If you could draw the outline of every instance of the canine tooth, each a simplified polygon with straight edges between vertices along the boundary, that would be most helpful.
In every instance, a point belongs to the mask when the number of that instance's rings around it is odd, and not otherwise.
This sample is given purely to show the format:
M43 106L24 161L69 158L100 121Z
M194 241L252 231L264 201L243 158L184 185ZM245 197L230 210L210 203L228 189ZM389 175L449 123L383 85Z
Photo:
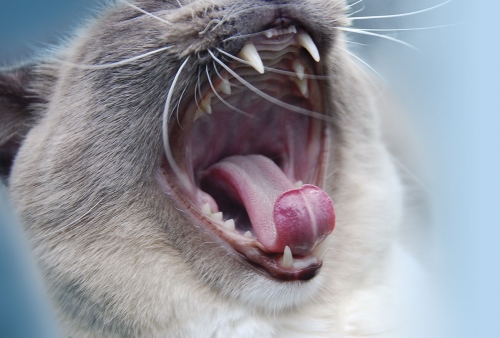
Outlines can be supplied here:
M201 210L204 215L208 216L212 215L212 211L210 207L209 203L206 203L202 205Z
M320 62L320 57L319 52L311 37L306 33L300 33L297 38L300 45L306 49L311 55L316 62Z
M303 182L300 180L296 182L295 181L294 187L297 187L298 188L303 186Z
M302 95L307 98L309 97L308 88L308 83L307 79L301 79L303 80L296 79L295 81Z
M211 215L212 220L216 221L217 222L222 222L223 218L223 214L222 212L218 212Z
M301 64L299 60L295 60L293 64L293 68L297 76L300 80L303 80L304 78L305 73L305 69L303 65Z
M209 114L213 113L212 112L211 104L211 100L213 95L212 93L208 93L206 97L204 98L200 104L200 109Z
M226 228L228 230L235 231L235 221L233 219L230 219L226 220L223 224L224 228Z
M249 238L253 238L253 237L250 231L246 231L244 234L245 237Z
M293 258L291 250L288 246L286 246L284 252L281 263L282 267L287 268L292 268L293 266Z
M261 74L265 73L264 72L264 66L261 58L260 57L254 44L248 44L243 47L243 48L239 54L241 58L249 62L252 67L258 72Z

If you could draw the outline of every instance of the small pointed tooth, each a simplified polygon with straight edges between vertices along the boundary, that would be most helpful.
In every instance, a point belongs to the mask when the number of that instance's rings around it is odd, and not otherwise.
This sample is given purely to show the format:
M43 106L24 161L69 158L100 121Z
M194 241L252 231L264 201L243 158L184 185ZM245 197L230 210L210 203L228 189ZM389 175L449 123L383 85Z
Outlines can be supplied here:
M297 181L294 185L294 187L299 188L303 186L303 182L301 180Z
M204 205L203 203L201 210L204 215L209 216L212 214L212 211L210 207L209 203L205 203Z
M265 36L268 38L272 38L274 35L272 31L273 30L268 30L264 32Z
M211 104L211 100L213 95L212 93L208 93L206 97L204 98L200 104L200 109L209 114L213 113L212 112Z
M303 80L296 79L295 81L302 95L307 98L309 97L308 87L308 83L307 79L301 79Z
M250 231L248 231L244 233L244 236L248 238L253 238L253 237Z
M231 231L235 231L235 221L233 219L230 219L226 220L223 224L224 228L226 228L226 229Z
M265 73L264 72L264 66L262 60L259 55L254 44L248 44L243 47L243 48L239 54L241 58L249 62L252 67L258 72L261 74Z
M221 91L227 95L230 95L231 93L231 86L228 80L223 78L219 86L218 90Z
M282 267L287 268L292 268L293 266L293 258L291 250L288 246L286 246L284 252L281 263Z
M195 115L193 119L193 123L194 122L203 116L205 113L199 109L197 109L195 113Z
M290 28L291 32L295 34L296 32L297 34L297 30L295 26L291 26Z
M218 212L211 215L212 220L216 221L217 222L222 222L223 220L223 214L222 212Z
M293 64L293 68L297 76L300 80L302 80L304 79L305 71L305 67L301 64L299 60L295 60Z
M306 49L311 55L316 62L320 62L320 57L319 52L311 37L306 33L300 33L297 38L300 45Z

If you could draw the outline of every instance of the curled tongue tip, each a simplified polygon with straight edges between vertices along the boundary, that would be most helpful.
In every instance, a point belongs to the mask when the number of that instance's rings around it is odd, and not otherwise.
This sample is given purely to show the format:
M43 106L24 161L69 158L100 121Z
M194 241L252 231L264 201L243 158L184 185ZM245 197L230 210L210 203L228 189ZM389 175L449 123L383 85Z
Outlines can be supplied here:
M321 189L313 185L306 184L301 187L288 190L282 193L277 199L274 206L273 214L276 231L276 236L273 247L268 249L277 252L283 252L287 245L294 255L308 255L333 231L335 223L335 216L333 203L328 195Z

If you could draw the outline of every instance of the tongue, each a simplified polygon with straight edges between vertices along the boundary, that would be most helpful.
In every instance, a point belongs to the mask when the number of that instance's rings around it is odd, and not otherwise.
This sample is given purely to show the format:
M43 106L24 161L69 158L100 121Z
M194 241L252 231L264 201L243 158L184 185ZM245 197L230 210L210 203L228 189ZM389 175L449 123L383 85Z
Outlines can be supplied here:
M318 187L307 184L295 189L293 184L273 161L263 155L249 155L247 156L234 156L226 158L210 167L204 174L204 178L210 178L211 182L216 182L217 189L245 206L253 228L259 242L270 252L283 252L287 245L295 255L307 255L327 236L333 231L335 220L333 204L328 195Z

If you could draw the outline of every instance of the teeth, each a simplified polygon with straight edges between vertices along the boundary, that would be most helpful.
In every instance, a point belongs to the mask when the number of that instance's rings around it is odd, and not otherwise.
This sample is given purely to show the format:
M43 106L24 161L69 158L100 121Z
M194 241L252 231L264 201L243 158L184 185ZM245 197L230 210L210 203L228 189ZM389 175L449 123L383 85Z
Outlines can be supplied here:
M204 112L199 109L197 109L195 113L195 115L193 119L193 123L194 122L200 118L204 115Z
M224 228L226 228L226 229L231 231L235 231L235 221L232 219L230 219L226 221L223 224Z
M253 238L253 237L250 231L248 231L244 233L244 236L248 238Z
M267 38L272 38L274 35L274 30L268 30L263 33L265 34Z
M294 185L294 187L299 188L303 186L303 182L301 180L297 181Z
M295 79L295 81L302 95L307 98L309 97L308 88L308 83L307 79L301 79L303 80Z
M316 62L320 62L320 57L319 52L311 37L306 33L300 33L297 38L300 45L306 49L311 55Z
M221 212L217 212L219 213L215 213L211 215L212 220L216 221L217 222L222 222L223 220L223 213Z
M304 78L305 72L304 74L305 69L303 65L301 64L299 60L295 60L293 64L293 68L297 76L300 80L303 80Z
M281 264L283 268L292 268L293 266L293 258L291 250L288 246L286 246L283 255Z
M208 93L205 98L204 98L200 104L200 109L209 114L213 113L212 112L211 105L211 100L213 95L212 93Z
M219 91L221 91L227 95L230 95L231 93L231 86L228 80L224 78L219 85L217 89Z
M285 29L271 29L264 32L264 33L267 38L271 38L275 36L277 36L294 33L294 34L297 33L297 30L295 26L290 26L289 28Z
M248 44L244 46L239 55L241 58L249 62L252 67L258 72L261 74L265 73L264 72L264 67L262 61L262 60L259 55L254 44Z
M204 205L203 203L201 210L204 215L208 216L212 215L212 213L209 203L205 203Z

